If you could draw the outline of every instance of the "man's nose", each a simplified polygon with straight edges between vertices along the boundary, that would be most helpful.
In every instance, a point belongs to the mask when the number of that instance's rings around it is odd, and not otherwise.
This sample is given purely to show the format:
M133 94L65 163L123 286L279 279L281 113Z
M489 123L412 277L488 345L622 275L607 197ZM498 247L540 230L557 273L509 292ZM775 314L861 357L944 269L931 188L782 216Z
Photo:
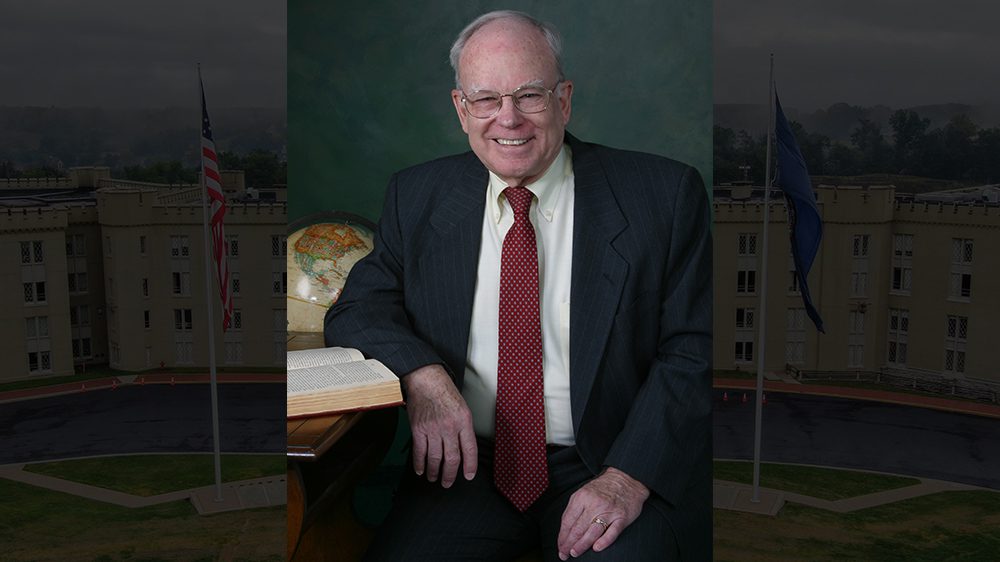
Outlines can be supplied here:
M523 120L523 114L516 108L512 94L501 95L501 106L496 116L497 122L502 126L509 128L516 128Z

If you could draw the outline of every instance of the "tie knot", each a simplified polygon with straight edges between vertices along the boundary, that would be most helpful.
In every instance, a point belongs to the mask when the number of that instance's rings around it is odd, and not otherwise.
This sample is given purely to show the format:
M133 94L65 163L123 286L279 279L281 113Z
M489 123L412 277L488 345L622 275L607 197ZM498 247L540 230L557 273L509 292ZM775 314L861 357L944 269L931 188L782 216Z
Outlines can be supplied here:
M534 195L528 188L521 186L512 186L506 188L503 192L511 206L516 217L527 218L530 207Z

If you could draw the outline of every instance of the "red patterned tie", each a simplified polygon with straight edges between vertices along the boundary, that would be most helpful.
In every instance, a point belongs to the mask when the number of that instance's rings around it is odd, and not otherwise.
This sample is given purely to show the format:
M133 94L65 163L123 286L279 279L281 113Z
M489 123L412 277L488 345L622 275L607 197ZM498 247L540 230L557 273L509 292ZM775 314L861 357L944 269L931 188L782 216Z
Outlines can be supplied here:
M503 240L499 300L498 378L495 426L495 482L499 491L523 513L548 487L542 363L542 344L539 299L538 254L535 233L528 216L534 194L525 187L506 187L504 193L514 212L514 222Z

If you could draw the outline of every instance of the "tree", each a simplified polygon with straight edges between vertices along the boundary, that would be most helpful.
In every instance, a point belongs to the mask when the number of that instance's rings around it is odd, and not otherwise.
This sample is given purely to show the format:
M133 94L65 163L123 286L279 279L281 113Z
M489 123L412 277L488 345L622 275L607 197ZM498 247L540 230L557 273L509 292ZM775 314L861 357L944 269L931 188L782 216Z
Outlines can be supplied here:
M930 123L929 119L922 118L915 112L911 110L897 110L890 117L889 122L893 131L894 151L893 162L897 173L913 173L920 168L919 158L923 147L926 142L926 134Z
M851 132L851 143L858 152L860 157L859 162L863 173L875 173L886 172L890 170L890 149L881 132L881 128L875 123L866 118L860 118L858 126Z

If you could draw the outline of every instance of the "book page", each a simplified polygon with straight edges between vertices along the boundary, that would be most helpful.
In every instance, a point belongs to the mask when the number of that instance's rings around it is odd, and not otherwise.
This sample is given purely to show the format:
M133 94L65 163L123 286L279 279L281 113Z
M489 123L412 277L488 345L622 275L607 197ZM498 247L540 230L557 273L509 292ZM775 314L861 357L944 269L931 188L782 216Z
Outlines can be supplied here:
M353 361L364 361L363 353L355 349L336 347L304 350L287 352L287 365L286 369L289 371L296 369L352 362Z
M334 388L341 389L368 386L379 382L396 380L396 376L374 359L365 361L303 368L288 372L287 379L287 394L291 396L301 394L307 394L318 390Z

